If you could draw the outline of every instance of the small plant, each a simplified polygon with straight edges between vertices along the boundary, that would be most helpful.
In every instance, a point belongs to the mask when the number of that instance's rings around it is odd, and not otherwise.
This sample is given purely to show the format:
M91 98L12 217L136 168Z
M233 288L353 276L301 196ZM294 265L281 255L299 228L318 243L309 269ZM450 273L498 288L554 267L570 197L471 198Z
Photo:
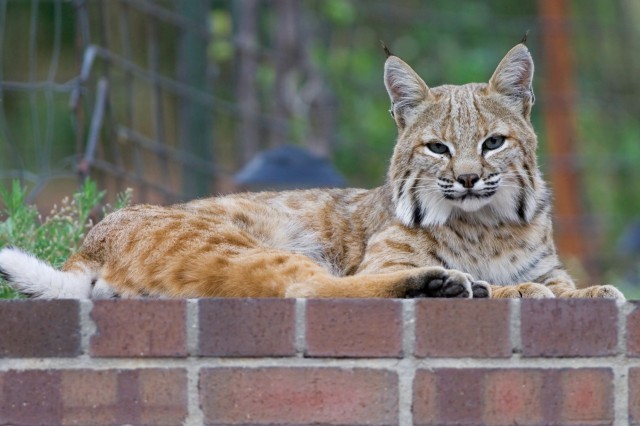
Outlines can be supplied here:
M71 198L66 197L59 205L55 205L47 217L42 218L35 206L26 204L27 190L17 181L13 181L10 190L0 189L0 196L6 208L0 218L0 248L9 245L18 247L34 255L39 258L47 261L55 267L60 267L72 253L78 249L86 233L93 225L91 216L104 198L105 191L98 191L95 181L86 180L80 189ZM103 214L129 205L131 198L131 189L118 195L114 209L108 206L103 209ZM14 298L19 296L7 286L5 282L0 280L0 298Z

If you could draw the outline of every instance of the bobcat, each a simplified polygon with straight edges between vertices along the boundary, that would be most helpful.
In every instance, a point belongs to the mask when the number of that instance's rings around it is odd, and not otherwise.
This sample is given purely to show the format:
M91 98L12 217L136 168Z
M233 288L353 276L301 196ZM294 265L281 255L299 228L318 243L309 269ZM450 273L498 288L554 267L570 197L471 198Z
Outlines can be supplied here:
M172 297L493 297L505 298L582 297L625 298L615 287L606 285L577 290L557 257L552 235L550 194L536 165L536 136L531 124L533 61L523 42L510 50L500 63L488 83L429 87L404 61L389 53L384 67L384 82L391 100L391 112L399 132L385 185L374 189L324 189L281 192L248 193L198 200L170 207L138 205L109 214L89 232L79 252L73 255L59 271L12 246L0 250L0 274L22 293L44 298L132 297L142 295Z

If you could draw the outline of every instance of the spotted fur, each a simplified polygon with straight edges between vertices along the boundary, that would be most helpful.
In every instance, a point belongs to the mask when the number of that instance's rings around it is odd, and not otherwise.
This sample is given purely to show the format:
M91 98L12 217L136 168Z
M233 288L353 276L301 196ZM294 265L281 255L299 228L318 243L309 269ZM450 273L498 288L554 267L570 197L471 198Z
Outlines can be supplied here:
M253 193L198 200L169 207L139 205L110 214L89 232L81 249L58 271L13 247L0 250L0 273L18 289L38 297L129 297L142 295L184 297L488 297L605 297L624 298L613 286L599 286L578 290L558 260L552 234L550 193L536 166L536 136L529 118L534 99L531 88L534 66L527 48L522 43L513 48L500 63L488 83L429 88L412 68L391 54L385 62L384 81L392 103L391 113L399 132L385 185L373 190L343 189Z

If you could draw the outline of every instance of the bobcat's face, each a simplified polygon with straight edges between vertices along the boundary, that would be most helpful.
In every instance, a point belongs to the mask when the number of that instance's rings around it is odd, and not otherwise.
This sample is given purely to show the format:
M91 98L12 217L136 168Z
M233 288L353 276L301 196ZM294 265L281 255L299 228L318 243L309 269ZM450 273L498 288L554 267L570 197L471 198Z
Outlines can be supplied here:
M503 60L489 83L429 88L409 66L393 55L388 58L385 68L385 82L393 103L392 111L398 127L399 135L389 174L396 210L397 217L408 226L423 226L440 225L455 217L482 220L487 218L511 221L526 221L533 213L535 202L532 195L539 180L535 157L536 137L528 118L533 100L531 89L533 64L525 45L517 45Z

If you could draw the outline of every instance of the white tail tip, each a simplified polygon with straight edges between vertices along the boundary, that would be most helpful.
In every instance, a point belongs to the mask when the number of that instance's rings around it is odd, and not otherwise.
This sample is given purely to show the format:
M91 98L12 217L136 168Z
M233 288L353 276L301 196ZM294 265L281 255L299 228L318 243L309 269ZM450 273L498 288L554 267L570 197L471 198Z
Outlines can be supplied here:
M87 272L81 272L77 271L69 272L58 271L48 264L21 250L13 247L6 247L0 251L0 276L9 282L12 288L20 292L37 298L52 299L58 298L71 299L84 299L89 298L91 291L91 274Z

